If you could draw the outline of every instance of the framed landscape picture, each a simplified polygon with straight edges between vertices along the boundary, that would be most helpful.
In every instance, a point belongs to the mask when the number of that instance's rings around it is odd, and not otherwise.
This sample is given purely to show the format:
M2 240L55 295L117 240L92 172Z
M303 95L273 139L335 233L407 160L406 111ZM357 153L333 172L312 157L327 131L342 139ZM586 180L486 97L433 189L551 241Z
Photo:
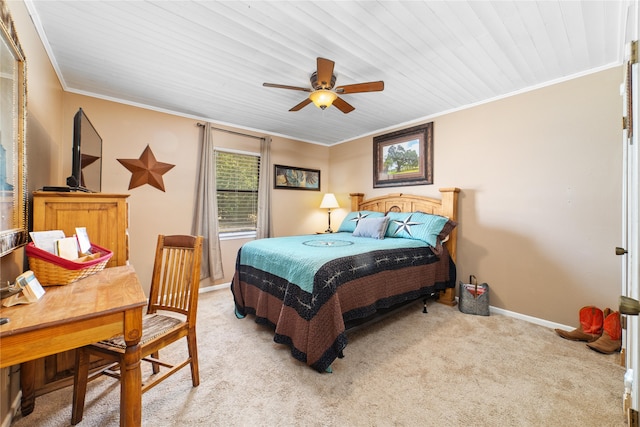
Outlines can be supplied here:
M379 136L373 137L373 167L374 175L373 184L374 188L433 184L433 122Z
M279 165L275 165L274 176L275 177L274 188L279 189L292 189L303 190L320 191L320 170L308 169Z

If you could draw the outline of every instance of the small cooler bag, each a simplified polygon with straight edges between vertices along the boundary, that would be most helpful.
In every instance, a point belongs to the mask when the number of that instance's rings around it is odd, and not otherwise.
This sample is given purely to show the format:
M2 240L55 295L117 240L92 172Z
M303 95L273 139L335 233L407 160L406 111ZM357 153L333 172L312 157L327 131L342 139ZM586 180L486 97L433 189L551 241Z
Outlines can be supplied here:
M466 284L461 282L459 283L458 302L459 309L462 313L477 315L489 316L490 312L489 305L489 285L486 283L478 284L475 275L470 275L469 283Z

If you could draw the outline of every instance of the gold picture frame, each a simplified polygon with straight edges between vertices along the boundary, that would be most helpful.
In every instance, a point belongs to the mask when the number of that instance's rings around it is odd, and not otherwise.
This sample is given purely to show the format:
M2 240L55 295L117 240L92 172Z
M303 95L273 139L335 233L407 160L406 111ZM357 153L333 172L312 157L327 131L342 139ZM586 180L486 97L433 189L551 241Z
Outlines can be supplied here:
M0 47L3 60L0 64L0 85L1 89L0 104L0 245L0 256L3 256L26 244L28 234L27 207L26 158L26 61L16 33L14 24L5 1L0 0ZM15 60L4 60L12 58Z

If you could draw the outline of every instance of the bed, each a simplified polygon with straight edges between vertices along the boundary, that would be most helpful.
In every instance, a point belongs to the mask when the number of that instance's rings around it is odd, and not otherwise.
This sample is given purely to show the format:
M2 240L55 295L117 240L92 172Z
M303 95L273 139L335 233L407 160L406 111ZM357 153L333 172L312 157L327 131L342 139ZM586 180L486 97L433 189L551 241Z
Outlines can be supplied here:
M238 252L235 272L231 285L237 318L252 316L257 323L268 325L275 331L274 341L289 346L293 357L320 372L331 371L332 361L342 356L347 343L346 329L379 313L421 298L436 295L440 304L455 305L458 188L442 188L440 199L398 193L365 200L363 193L351 193L351 210L336 233L259 239L243 245Z

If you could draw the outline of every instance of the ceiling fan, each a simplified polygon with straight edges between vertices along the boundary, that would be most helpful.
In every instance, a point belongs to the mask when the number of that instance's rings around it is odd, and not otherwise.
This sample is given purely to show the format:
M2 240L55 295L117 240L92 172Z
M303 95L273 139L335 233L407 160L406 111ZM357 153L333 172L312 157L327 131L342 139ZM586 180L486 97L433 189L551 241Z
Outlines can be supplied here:
M379 81L353 84L341 86L334 88L336 77L333 72L335 62L318 56L317 61L317 70L310 76L311 88L307 88L269 83L263 83L263 86L277 88L302 91L310 93L309 97L292 108L288 111L298 111L307 105L313 102L315 105L323 110L329 106L333 105L346 114L356 109L337 95L346 94L380 91L384 90L384 81Z

